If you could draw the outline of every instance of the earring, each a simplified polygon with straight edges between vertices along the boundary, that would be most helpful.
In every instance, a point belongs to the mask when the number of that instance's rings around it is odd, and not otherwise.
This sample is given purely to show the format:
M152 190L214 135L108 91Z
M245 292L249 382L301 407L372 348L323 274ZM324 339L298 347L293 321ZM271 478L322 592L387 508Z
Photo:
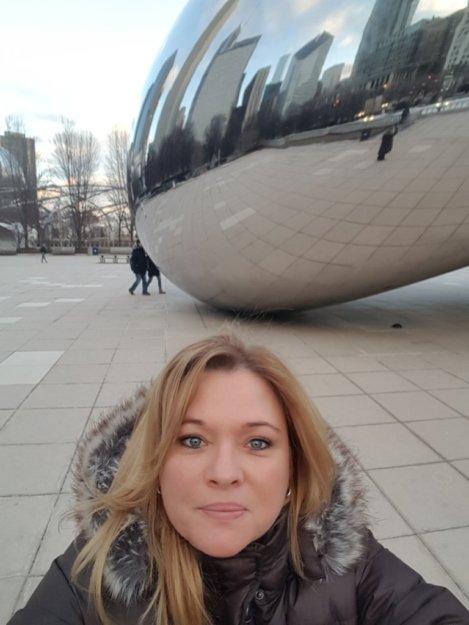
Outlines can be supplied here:
M291 495L292 491L291 487L289 487L286 494L286 498L289 498Z

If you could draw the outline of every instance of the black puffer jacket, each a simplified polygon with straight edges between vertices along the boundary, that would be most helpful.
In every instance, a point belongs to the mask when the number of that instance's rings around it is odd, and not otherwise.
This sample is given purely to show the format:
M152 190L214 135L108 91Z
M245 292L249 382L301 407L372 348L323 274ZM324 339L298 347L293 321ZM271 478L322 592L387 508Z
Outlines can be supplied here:
M273 527L262 539L250 545L234 558L218 559L202 556L202 565L209 592L209 606L215 622L220 625L443 625L469 625L469 613L447 590L426 584L420 576L376 542L366 526L365 508L358 469L349 452L336 438L332 437L331 448L337 464L337 477L330 506L319 516L309 519L300 530L300 541L305 568L304 578L299 578L292 569L288 551L286 510L282 513ZM53 564L26 607L15 615L8 625L100 625L86 590L86 580L75 585L69 577L77 551L97 529L78 516L79 538ZM136 517L124 532L110 554L105 579L108 606L114 625L135 625L145 606L148 559L145 546L146 527L143 519ZM80 500L90 497L84 478L92 480L105 491L112 481L136 417L143 405L145 391L143 387L129 402L113 410L82 443L76 470L75 492Z
M140 246L136 246L133 250L131 255L130 262L130 267L133 272L138 275L144 275L147 271L147 259L146 254L144 248Z

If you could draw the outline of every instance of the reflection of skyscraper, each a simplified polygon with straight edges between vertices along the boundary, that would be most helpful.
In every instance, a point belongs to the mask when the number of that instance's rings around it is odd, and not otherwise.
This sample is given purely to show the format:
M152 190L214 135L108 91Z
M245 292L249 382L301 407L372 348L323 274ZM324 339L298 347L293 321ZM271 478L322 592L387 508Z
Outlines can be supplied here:
M229 120L232 110L236 106L242 82L244 78L244 71L259 41L260 36L235 43L228 48L224 46L218 50L207 69L203 77L196 94L188 118L188 123L191 123L195 139L202 142L213 118L218 117L223 118L225 124Z
M335 89L341 80L343 71L345 66L344 62L333 66L324 71L321 79L322 85L322 92L325 93L329 92Z
M246 89L243 99L243 105L245 109L244 122L243 126L249 123L255 116L258 112L260 108L261 101L268 75L270 71L270 65L269 67L261 68L256 74Z
M146 144L155 112L169 74L174 65L177 52L176 50L163 64L157 76L146 94L136 126L136 131L134 143L132 147L132 153L144 159L146 152Z
M178 119L180 119L179 109L187 88L202 58L223 26L234 11L240 0L226 0L220 10L213 19L200 37L181 68L167 97L162 110L158 123L153 144L154 151L157 151L160 144L164 137L168 136L177 125Z
M446 60L445 69L449 69L458 65L469 64L469 2L468 4L468 8L465 9L461 20L456 28L454 35Z
M276 83L281 82L283 77L284 71L288 61L290 54L284 54L279 60L273 77L271 83Z
M368 66L373 63L372 56L379 46L391 38L399 36L411 23L420 0L376 0L369 19L365 28L355 61L353 76L357 76L366 75L369 71Z
M324 31L295 53L292 59L286 76L282 84L281 105L284 112L291 106L300 106L310 99L313 98L316 92L319 79L325 61L333 41L333 36L327 32Z

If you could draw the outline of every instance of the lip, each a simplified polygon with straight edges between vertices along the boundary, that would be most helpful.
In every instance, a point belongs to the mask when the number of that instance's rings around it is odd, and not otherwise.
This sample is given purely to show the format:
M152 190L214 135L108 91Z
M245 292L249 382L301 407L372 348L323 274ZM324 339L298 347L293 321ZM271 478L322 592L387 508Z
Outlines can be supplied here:
M213 518L220 520L233 520L242 516L246 512L247 508L239 504L230 502L222 503L218 503L208 504L199 508L200 511Z

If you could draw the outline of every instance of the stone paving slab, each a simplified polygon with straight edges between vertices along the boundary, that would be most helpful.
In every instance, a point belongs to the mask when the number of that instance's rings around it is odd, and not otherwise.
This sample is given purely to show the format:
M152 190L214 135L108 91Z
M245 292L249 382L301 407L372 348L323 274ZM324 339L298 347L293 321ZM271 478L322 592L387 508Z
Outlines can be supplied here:
M100 264L94 256L50 257L48 264L40 264L40 255L0 257L0 541L0 618L2 622L30 596L52 558L64 550L73 535L73 525L63 518L71 502L70 464L80 435L108 407L159 372L164 363L183 345L221 330L228 323L250 340L265 344L283 357L297 374L329 423L358 455L368 487L372 524L377 537L430 581L446 585L469 607L469 577L466 564L469 540L469 268L380 295L318 310L260 318L236 318L197 302L164 279L166 295L130 296L127 291L133 276L125 264Z

